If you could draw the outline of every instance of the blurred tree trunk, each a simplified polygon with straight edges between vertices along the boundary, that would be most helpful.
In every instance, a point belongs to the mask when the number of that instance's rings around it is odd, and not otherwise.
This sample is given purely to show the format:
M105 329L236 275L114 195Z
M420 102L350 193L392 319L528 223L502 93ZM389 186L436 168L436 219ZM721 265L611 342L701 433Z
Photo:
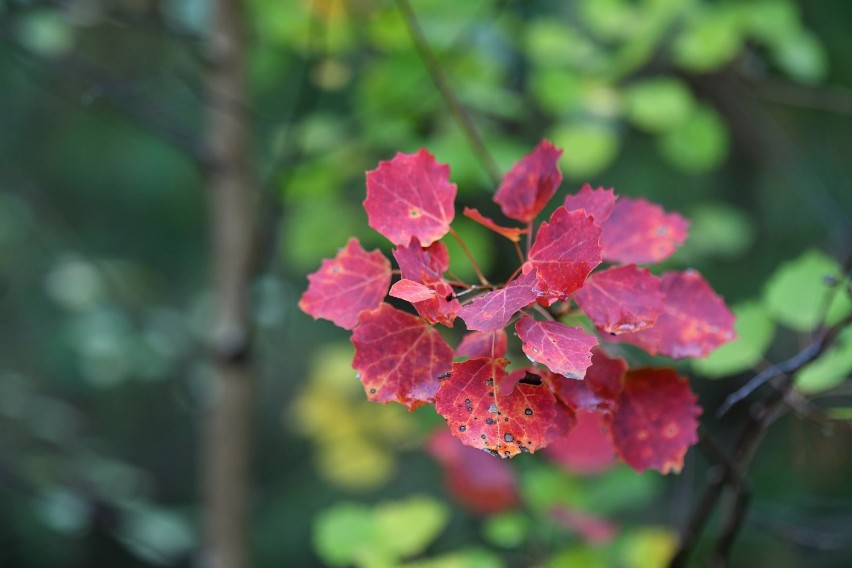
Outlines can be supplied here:
M255 200L250 153L251 134L247 108L246 49L243 24L243 0L213 0L214 19L208 43L207 101L208 108L207 156L213 276L216 296L212 355L215 372L215 387L207 409L201 462L203 486L203 568L243 568L249 565L248 540L251 430L255 384L250 358L251 342L249 293L255 220Z

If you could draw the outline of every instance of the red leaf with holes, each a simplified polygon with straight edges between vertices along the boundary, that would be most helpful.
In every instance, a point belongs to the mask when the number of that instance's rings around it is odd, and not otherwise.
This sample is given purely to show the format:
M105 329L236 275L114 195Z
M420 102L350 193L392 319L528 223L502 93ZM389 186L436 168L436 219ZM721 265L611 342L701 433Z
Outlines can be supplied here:
M454 217L454 203L457 190L456 185L449 181L449 166L438 163L428 151L421 149L415 154L397 153L393 160L380 162L379 166L366 174L367 195L364 204L370 226L397 245L407 245L414 236L426 247L446 234Z
M478 358L478 357L501 358L506 354L508 337L504 329L499 329L492 332L483 332L475 331L467 333L457 347L455 353L457 357Z
M353 368L358 372L369 400L384 403L397 401L411 410L428 403L434 402L439 385L439 377L450 371L454 351L448 346L439 333L424 320L396 309L383 302L379 308L362 313L351 339L355 349Z
M504 177L493 200L500 205L505 216L526 223L531 222L552 197L562 181L562 175L558 167L558 161L563 151L554 147L550 142L543 140L532 152L516 163Z
M543 364L554 373L573 379L582 379L592 360L591 350L597 343L597 339L593 336L587 334L580 328L570 327L558 322L550 321L537 321L529 317L523 317L516 325L516 330L521 341L523 350L529 359L537 363Z
M645 269L636 268L635 264L607 269L590 275L583 287L576 294L574 299L580 307L598 327L604 331L612 334L631 333L652 327L661 313L664 295L660 290L660 279Z
M418 238L413 238L408 246L401 246L392 251L399 266L403 279L422 284L427 288L435 292L432 296L419 301L406 298L401 298L412 302L419 315L432 323L440 323L452 328L457 313L461 306L454 296L454 292L450 284L442 276L449 266L449 256L446 246L440 242L436 242L427 247L421 247ZM420 293L426 295L421 288Z
M547 369L536 367L527 367L511 371L503 384L505 392L510 392L518 383L534 385L545 385L553 392L557 400L555 406L556 413L547 432L547 443L565 436L576 423L573 410L561 402L553 384L560 382L582 383L579 381L574 381L553 373Z
M412 303L430 300L436 296L436 291L420 283L411 280L403 279L394 284L389 291L389 295L393 297L405 300Z
M564 202L564 206L568 211L580 210L584 210L588 215L592 216L597 224L602 226L606 220L610 217L617 198L614 193L613 189L605 189L601 187L593 190L590 184L585 184L576 195L568 195Z
M377 308L387 293L391 277L390 263L381 252L377 250L367 253L356 238L350 238L345 248L341 249L335 258L323 260L320 269L308 276L309 285L299 301L299 308L313 317L326 319L345 329L352 329L357 324L359 315L362 311Z
M528 272L531 266L537 270L537 290L542 296L553 297L564 300L581 287L589 274L601 261L601 248L599 244L601 229L585 211L569 211L563 207L559 207L554 212L549 221L542 223L529 254L529 261L524 269Z
M529 230L513 227L504 227L497 224L491 219L481 214L477 209L465 207L463 212L465 216L501 235L514 242L519 242L521 234L526 234Z
M536 301L537 296L534 287L536 283L535 270L527 274L522 274L503 288L489 292L474 299L471 303L464 306L458 311L458 316L464 320L468 329L486 332L502 329L515 314L522 308Z
M622 389L622 378L627 370L627 364L622 358L609 358L598 345L592 348L592 364L586 371L584 379L580 381L565 378L559 375L552 375L549 379L548 384L558 399L568 407L576 411L611 412L615 410L616 400Z
M452 497L463 506L478 513L489 515L507 511L517 506L519 502L516 479L513 471L509 464L501 460L495 460L484 453L463 444L444 428L433 433L428 443L428 451L443 465L445 482Z
M609 427L602 422L602 415L596 412L580 411L576 413L576 424L566 436L554 441L551 445L546 448L546 455L555 462L570 472L579 474L592 475L600 473L612 467L615 462L615 449L609 435Z
M635 333L619 335L614 340L633 344L643 348L652 355L659 353L675 358L697 358L705 356L718 347L734 339L735 335L733 327L735 318L724 302L712 289L703 277L695 271L688 270L683 272L670 272L663 275L661 281L661 290L664 295L663 311L652 328Z
M522 452L531 454L547 444L547 432L556 413L554 396L547 386L520 382L509 391L502 386L507 376L505 368L508 361L504 359L477 358L453 364L450 378L443 380L436 395L436 409L448 422L452 433L466 445L485 450L495 456L510 458Z
M612 439L620 458L636 470L655 469L663 473L672 471L679 472L682 467L685 454L689 447L697 442L698 417L702 409L696 404L697 400L687 381L671 369L643 368L627 372L624 379L624 388L618 400L618 411L607 419L610 424Z
M603 233L600 241L603 248L603 259L611 262L628 263L650 263L657 262L669 257L686 240L689 223L677 213L666 214L662 207L642 199L635 199L620 197L614 207L610 216L603 225Z

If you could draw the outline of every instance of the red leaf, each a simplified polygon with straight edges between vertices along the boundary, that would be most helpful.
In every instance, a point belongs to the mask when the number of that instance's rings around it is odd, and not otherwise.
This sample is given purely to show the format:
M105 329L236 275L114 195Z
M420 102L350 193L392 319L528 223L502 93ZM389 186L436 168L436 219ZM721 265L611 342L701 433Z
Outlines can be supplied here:
M449 268L449 256L447 248L442 242L436 242L427 247L422 247L419 241L415 236L407 245L402 245L393 250L393 255L400 268L402 278L411 280L426 285L444 281L444 272Z
M579 210L584 210L588 215L592 216L597 224L602 226L606 220L610 217L617 198L614 193L613 189L605 189L601 187L594 189L587 182L576 195L568 195L564 202L565 208L570 211Z
M425 248L421 247L418 238L413 238L408 246L401 246L392 251L400 267L401 274L404 279L410 280L424 285L435 292L432 297L417 301L404 298L412 302L419 315L431 323L440 323L452 328L457 313L461 306L455 297L453 289L443 276L449 265L449 256L446 246L440 242L436 242Z
M645 269L636 268L635 264L608 269L592 274L581 289L577 292L574 299L580 307L600 329L612 334L630 333L652 327L661 313L664 295L660 290L660 279Z
M562 175L558 167L558 160L563 151L556 148L548 141L542 140L534 150L514 165L512 169L505 175L494 198L495 202L499 204L505 216L526 223L531 222L547 203L561 183Z
M447 419L452 433L465 444L485 451L499 457L510 458L522 452L531 454L547 444L547 432L556 413L554 396L546 386L520 383L514 386L510 393L504 388L506 359L479 358L453 364L451 378L442 381L436 396L436 411Z
M523 317L516 325L516 332L523 343L522 347L524 352L532 361L546 365L553 372L574 379L581 379L585 374L592 361L591 348L597 344L596 338L587 334L580 328L570 327L558 322L550 321L537 321L529 317Z
M630 371L625 375L624 388L619 398L617 412L609 419L613 442L620 457L638 472L650 468L665 473L672 471L678 472L682 468L684 456L689 446L697 442L698 417L702 412L696 403L697 399L686 380L678 375L674 369L662 369L644 368Z
M438 163L428 151L421 149L415 154L398 153L391 161L382 161L376 169L366 173L367 194L364 204L370 226L397 245L407 245L413 236L417 238L426 246L446 235L454 216L454 203L457 187L449 181L449 166Z
M476 298L469 304L462 306L457 315L464 320L468 329L486 332L502 329L515 314L522 308L536 301L536 294L534 287L536 280L535 271L521 275L501 289L494 290Z
M601 229L585 211L569 211L563 207L559 207L554 212L549 221L542 223L529 254L529 262L524 271L528 271L530 266L537 270L537 290L544 296L555 297L564 300L582 286L587 276L601 261L601 248L599 244Z
M600 473L612 467L615 462L615 449L609 435L609 429L602 421L602 415L595 412L580 411L576 413L576 426L564 437L554 441L546 450L546 455L570 472L579 474L592 475Z
M433 434L428 443L428 451L443 465L446 484L450 493L455 500L470 510L487 515L495 514L509 510L517 506L519 501L516 478L509 464L501 460L495 460L484 453L463 444L448 431L442 428Z
M389 292L390 296L405 300L412 303L433 299L436 295L436 291L415 281L405 279L401 279L392 286Z
M619 335L612 340L634 344L644 349L651 354L661 353L673 358L704 357L721 345L736 338L733 328L735 318L723 301L712 289L700 274L693 270L689 270L682 272L670 272L663 275L661 281L661 290L665 296L663 310L656 323L652 328L635 333Z
M609 358L598 345L592 349L592 364L586 371L584 379L580 381L565 378L559 375L553 375L548 383L556 395L557 399L575 411L611 412L615 410L617 398L622 389L622 378L627 370L627 364L622 358Z
M377 308L387 293L391 277L390 263L378 249L367 254L357 239L351 238L344 249L340 250L335 258L323 260L320 269L308 276L309 285L299 301L299 308L313 317L326 319L345 329L352 329L357 324L359 315L362 311Z
M432 403L439 386L439 377L450 370L454 353L438 332L422 319L396 309L384 303L378 309L363 312L353 333L351 340L356 349L352 367L358 372L369 400L383 403L397 401L411 410L428 403Z
M476 358L481 357L500 358L505 355L507 348L507 334L503 329L499 329L493 332L482 332L474 331L466 334L456 349L455 355L459 357Z
M582 511L570 509L562 505L556 505L550 510L551 517L557 522L579 534L585 540L596 545L600 545L608 543L615 537L617 530L617 526L613 523L607 520Z
M498 225L491 219L482 215L477 209L465 207L463 212L465 216L514 242L520 241L520 235L528 233L528 229L512 227L505 227Z
M579 381L573 381L553 373L547 369L535 367L527 367L520 369L516 369L510 372L503 384L503 392L510 393L517 384L545 385L553 392L557 399L555 406L556 413L547 432L547 442L549 443L566 435L576 423L574 411L559 400L559 396L553 385L558 382L583 384Z
M610 217L603 225L603 233L600 241L603 248L603 259L611 262L628 263L651 263L660 261L670 256L686 239L689 223L677 213L666 214L662 207L642 199L635 199L620 197L613 209Z

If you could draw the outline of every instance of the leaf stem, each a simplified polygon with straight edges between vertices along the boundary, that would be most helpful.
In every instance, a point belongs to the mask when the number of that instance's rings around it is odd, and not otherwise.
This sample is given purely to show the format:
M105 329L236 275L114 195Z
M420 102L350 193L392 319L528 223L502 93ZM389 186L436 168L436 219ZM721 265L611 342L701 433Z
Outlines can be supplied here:
M532 221L527 225L526 240L526 255L528 258L532 243L533 222Z
M494 185L499 184L501 177L499 168L480 136L469 114L462 104L453 89L445 72L430 46L420 26L409 0L396 0L397 6L405 22L416 49L426 67L432 81L440 93L455 120L470 144L480 163Z
M525 257L518 242L514 241L513 242L514 246L520 262L522 266L523 265L525 261Z
M457 242L468 259L478 279L483 286L491 286L490 282L485 277L466 245L456 231L451 227L449 228L450 233Z

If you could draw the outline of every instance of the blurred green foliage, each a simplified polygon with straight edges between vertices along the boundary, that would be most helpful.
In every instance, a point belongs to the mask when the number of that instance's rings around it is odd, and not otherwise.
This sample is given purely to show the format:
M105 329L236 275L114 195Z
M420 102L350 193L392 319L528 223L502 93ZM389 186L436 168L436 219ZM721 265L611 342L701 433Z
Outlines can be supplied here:
M205 125L203 36L210 25L209 3L199 0L99 1L0 0L0 331L0 564L12 566L184 566L194 564L198 546L197 437L210 377L205 346L210 322L205 179L198 153ZM355 563L370 542L390 561L412 566L648 566L671 553L673 532L686 515L685 482L617 469L598 479L572 478L535 456L516 465L527 505L514 516L485 521L445 504L436 464L412 449L436 422L431 414L367 405L347 365L342 331L297 312L296 303L308 273L354 234L368 247L390 247L366 225L363 173L397 152L426 147L449 166L462 203L499 218L490 197L496 185L434 84L401 14L391 0L249 0L249 70L264 257L252 293L259 389L253 534L257 566ZM852 61L849 57L850 2L663 0L411 0L423 34L494 161L502 172L546 135L563 148L564 193L587 181L685 212L692 222L690 239L668 266L698 268L739 313L740 340L693 367L700 375L726 376L790 357L827 313L831 322L848 312L841 255L849 255L852 170L849 166ZM852 496L848 439L823 437L827 425L792 418L768 441L755 466L755 517L738 542L733 563L752 566L839 565L849 551L804 548L788 535L823 514L828 537L848 537L848 522L836 515ZM826 397L829 415L849 420L848 381L852 340L847 333L823 359L808 366L797 379L802 391ZM596 548L547 519L552 503L606 518L625 526L611 546ZM508 275L514 267L514 250L461 218L456 227L483 268ZM732 381L695 382L703 403L712 404L734 389ZM322 539L332 520L372 540L393 532L388 542ZM464 279L473 276L459 249L451 248L452 270ZM682 479L702 479L706 462L695 457ZM729 428L704 419L724 437ZM788 431L809 439L797 446ZM782 514L760 515L771 504Z

